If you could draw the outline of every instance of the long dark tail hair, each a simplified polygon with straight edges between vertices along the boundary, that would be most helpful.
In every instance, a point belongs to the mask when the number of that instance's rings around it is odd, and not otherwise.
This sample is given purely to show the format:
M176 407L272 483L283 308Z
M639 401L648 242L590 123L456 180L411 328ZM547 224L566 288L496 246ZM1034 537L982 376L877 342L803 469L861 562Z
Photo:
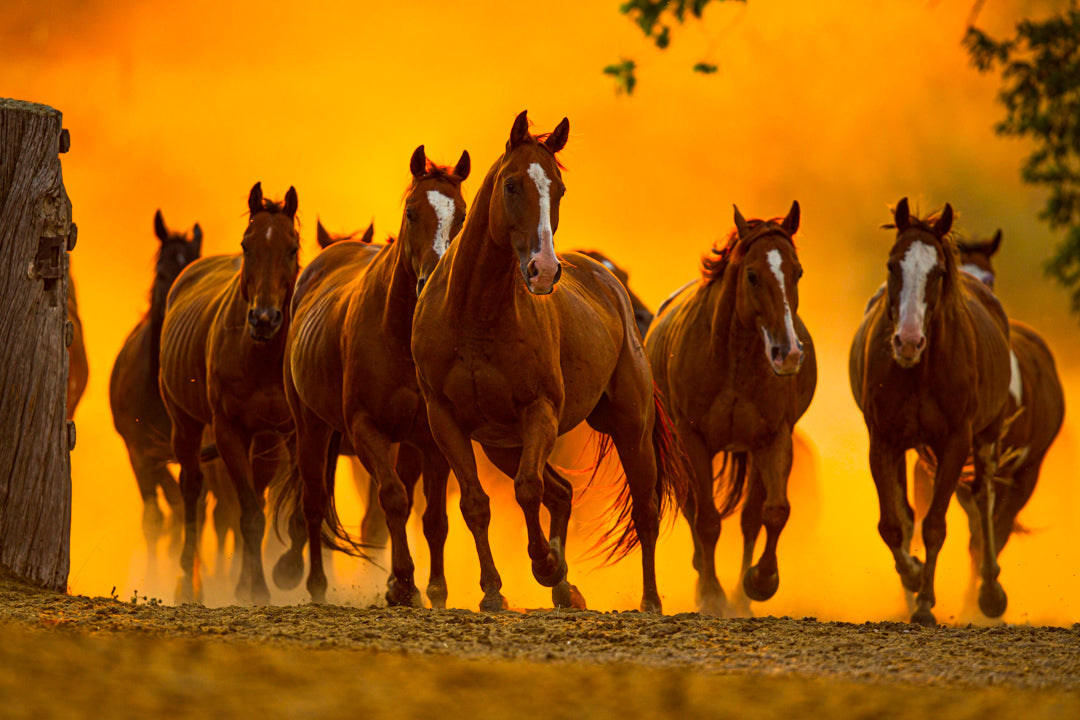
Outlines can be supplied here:
M328 447L324 480L327 497L326 510L321 529L321 541L326 548L370 561L372 559L365 551L377 547L355 538L348 533L340 519L336 506L335 492L336 470L342 436L340 432L333 432ZM281 539L279 518L292 518L295 513L303 513L303 481L298 473L291 473L290 478L283 486L273 505L273 524L280 540Z
M691 486L691 470L685 450L674 429L674 425L665 407L661 393L654 383L654 420L651 440L653 445L657 474L655 491L661 518L669 517L672 521L676 516L671 510L676 510L684 504ZM595 554L603 556L603 564L612 564L624 558L641 543L632 519L632 497L624 474L623 483L611 509L604 515L614 518L614 522L600 537L595 547ZM598 463L602 453L610 451L611 439L604 435L598 453Z

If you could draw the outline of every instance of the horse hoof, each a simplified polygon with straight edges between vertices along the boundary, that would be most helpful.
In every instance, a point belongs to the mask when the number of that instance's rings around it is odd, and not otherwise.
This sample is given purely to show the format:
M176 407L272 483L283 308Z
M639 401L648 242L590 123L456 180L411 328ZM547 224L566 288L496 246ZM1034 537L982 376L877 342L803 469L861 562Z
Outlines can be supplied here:
M440 583L429 583L426 592L429 601L433 609L445 609L448 596L448 592L445 582Z
M402 582L395 578L391 578L388 582L388 588L385 594L385 598L388 605L392 607L422 607L422 601L419 591L412 582Z
M980 610L987 618L997 618L1004 614L1007 607L1007 596L999 582L995 581L991 583L984 583L980 589L978 600Z
M583 610L587 609L585 599L579 591L577 587L564 580L554 587L552 593L552 598L554 607L559 608L571 608Z
M532 570L535 578L542 586L554 588L557 584L565 579L567 572L567 564L561 549L561 541L557 538L553 538L550 542L548 556L541 562L533 561Z
M937 623L935 617L929 608L919 608L911 615L911 622L926 627L934 627Z
M497 590L493 593L489 593L485 595L480 604L480 610L483 612L495 612L503 610L507 610L509 606L507 600Z
M777 572L767 577L763 578L759 575L757 566L751 566L747 571L743 578L743 589L748 598L754 601L762 602L771 599L777 591L779 584L779 576Z
M911 566L905 573L905 568L897 564L897 570L899 574L903 588L910 593L918 593L921 587L923 570L923 563L917 558L911 557Z
M663 614L661 601L657 598L643 598L640 608L641 612L661 615Z
M717 617L725 617L728 613L728 605L725 597L721 591L721 595L711 595L702 597L698 604L698 613L702 615Z
M304 564L302 556L296 556L285 553L275 565L272 574L273 581L278 588L285 590L292 590L299 586L303 578Z
M195 599L194 587L191 578L182 578L178 581L175 593L175 603L178 605L194 603Z
M307 586L311 599L311 603L316 604L326 604L327 583L325 577L320 580L309 575Z

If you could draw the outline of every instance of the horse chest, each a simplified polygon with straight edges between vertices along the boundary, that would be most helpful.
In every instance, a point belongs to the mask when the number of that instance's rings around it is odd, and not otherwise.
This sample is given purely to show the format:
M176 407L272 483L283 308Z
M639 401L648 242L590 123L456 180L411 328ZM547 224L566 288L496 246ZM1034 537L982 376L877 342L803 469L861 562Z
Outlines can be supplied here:
M506 348L490 342L464 342L460 344L446 374L442 390L454 406L459 420L473 431L487 436L505 436L507 427L513 427L516 433L519 406L530 402L540 394L541 374L527 356L506 358ZM506 369L514 370L514 378Z

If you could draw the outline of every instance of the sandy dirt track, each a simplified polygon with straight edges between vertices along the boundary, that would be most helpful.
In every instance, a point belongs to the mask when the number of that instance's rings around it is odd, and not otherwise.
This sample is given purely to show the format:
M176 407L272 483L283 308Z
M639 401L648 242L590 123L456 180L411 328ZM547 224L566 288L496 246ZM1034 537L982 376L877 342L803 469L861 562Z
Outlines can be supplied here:
M820 623L812 619L766 618L719 620L691 614L656 617L633 612L551 611L494 613L318 606L206 608L192 605L176 607L61 595L32 588L6 577L0 583L0 713L6 717L145 717L154 711L171 717L228 717L259 712L295 717L377 715L394 718L467 710L470 717L653 717L691 714L704 717L876 717L880 715L972 718L989 716L1080 717L1080 628L1010 626L925 629L900 623Z

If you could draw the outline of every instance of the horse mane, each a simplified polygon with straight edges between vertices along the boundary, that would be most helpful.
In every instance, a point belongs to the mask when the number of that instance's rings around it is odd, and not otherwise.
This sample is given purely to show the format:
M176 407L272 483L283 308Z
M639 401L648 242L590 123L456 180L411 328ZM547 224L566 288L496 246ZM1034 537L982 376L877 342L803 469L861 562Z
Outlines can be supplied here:
M702 258L702 278L706 284L710 284L722 278L728 266L732 261L737 250L744 254L754 242L761 238L774 234L779 234L784 237L795 247L794 241L780 226L783 218L776 217L768 220L754 219L747 221L749 232L746 238L740 239L737 229L733 229L729 235L723 247L714 246L711 253L717 257L706 256Z

